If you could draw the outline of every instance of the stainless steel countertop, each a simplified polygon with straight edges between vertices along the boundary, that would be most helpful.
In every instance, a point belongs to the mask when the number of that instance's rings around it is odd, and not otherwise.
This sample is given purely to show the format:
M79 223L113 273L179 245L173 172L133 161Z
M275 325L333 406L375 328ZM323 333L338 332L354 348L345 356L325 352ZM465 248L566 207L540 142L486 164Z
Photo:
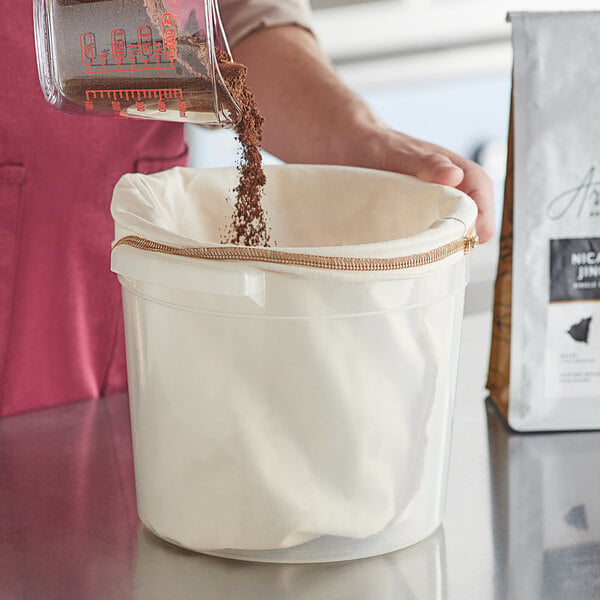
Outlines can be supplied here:
M0 600L188 600L372 599L465 600L588 600L600 598L600 432L525 434L509 433L493 408L484 401L491 321L489 311L465 316L446 515L444 525L430 538L408 549L366 560L316 565L283 565L244 563L198 555L167 545L140 526L136 514L127 397L123 395L0 419Z

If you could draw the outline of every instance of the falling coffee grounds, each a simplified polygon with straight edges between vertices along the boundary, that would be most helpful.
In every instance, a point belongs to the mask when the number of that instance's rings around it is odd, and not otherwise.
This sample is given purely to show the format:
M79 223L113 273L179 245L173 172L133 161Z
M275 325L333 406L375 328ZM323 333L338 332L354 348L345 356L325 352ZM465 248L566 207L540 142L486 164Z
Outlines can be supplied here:
M246 84L246 67L237 71L236 76L227 79L228 86L236 102L241 109L241 118L235 129L242 149L241 159L238 164L238 183L234 190L236 197L232 219L223 242L249 246L270 246L270 232L262 202L262 194L266 179L262 164L260 148L262 133L263 118L258 109L253 93Z

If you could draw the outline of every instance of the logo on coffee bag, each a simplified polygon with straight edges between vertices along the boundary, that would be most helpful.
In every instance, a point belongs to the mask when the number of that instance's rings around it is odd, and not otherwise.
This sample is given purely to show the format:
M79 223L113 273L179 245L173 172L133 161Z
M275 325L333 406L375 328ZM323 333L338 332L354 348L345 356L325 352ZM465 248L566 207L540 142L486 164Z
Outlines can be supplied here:
M546 214L550 219L555 220L561 219L567 214L581 218L585 218L600 217L600 178L596 178L596 167L590 167L583 179L578 185L563 192L551 200L546 210Z
M590 325L593 317L587 317L572 325L567 332L571 337L571 338L577 342L582 342L587 344L588 340Z

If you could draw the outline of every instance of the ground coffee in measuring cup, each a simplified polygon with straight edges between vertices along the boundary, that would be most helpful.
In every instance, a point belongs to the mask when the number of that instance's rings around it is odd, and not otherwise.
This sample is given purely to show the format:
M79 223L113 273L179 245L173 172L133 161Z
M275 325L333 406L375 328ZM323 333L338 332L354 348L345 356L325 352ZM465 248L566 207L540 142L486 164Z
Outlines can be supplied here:
M62 111L80 113L113 113L117 116L187 122L218 126L232 126L239 121L241 111L229 89L228 80L234 79L244 67L233 63L214 0L198 3L140 0L90 0L83 2L75 0L35 0L35 29L40 79L47 100Z

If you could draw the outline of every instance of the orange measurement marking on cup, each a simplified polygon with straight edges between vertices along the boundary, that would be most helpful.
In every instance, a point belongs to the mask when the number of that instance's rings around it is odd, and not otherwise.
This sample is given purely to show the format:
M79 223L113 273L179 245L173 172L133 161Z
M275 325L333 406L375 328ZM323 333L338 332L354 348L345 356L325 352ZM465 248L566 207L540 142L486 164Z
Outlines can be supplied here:
M177 39L178 34L175 18L171 13L164 13L161 18L161 28L162 40L153 40L153 35L151 27L147 25L141 25L137 27L135 41L128 43L125 31L120 28L113 29L110 34L110 43L99 51L97 47L96 38L94 32L85 32L80 35L80 43L81 59L89 75L99 74L173 69L178 50Z
M93 101L109 101L114 111L116 104L123 100L128 101L135 101L138 112L145 110L144 99L151 99L153 98L158 100L158 108L160 112L166 111L166 105L165 100L170 99L174 99L178 100L178 108L182 114L181 116L185 116L186 107L182 88L150 88L134 89L131 88L127 89L94 89L86 90L86 94L85 109L92 110L97 108Z
M119 65L124 62L126 55L126 51L125 32L121 29L114 29L111 33L111 40L112 58L115 63Z
M95 37L93 33L89 32L85 32L80 35L80 41L81 57L83 64L89 67L94 61L96 57Z
M166 58L172 60L177 57L177 32L173 15L167 13L162 16L161 22L162 26L162 34L164 49L164 54Z
M138 51L139 57L141 61L147 61L151 59L153 54L153 49L152 36L151 32L150 27L144 25L137 28Z

